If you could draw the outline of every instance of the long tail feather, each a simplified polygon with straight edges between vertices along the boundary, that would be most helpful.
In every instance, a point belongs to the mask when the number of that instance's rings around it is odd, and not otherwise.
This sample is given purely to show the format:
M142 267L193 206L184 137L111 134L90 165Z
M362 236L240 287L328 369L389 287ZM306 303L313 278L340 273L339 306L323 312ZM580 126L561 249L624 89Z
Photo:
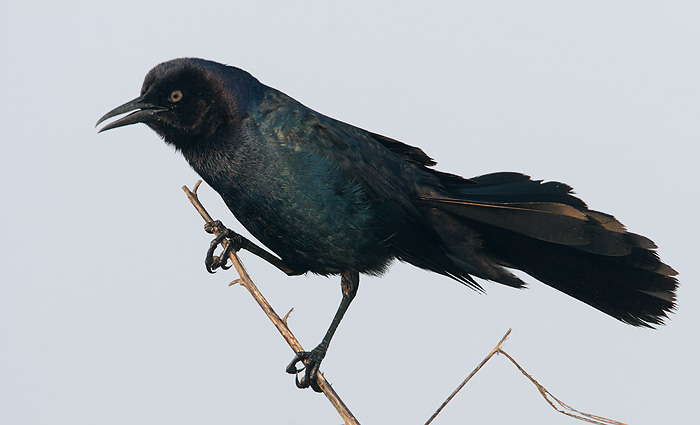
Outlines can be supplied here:
M656 246L649 238L626 231L624 226L611 215L588 209L585 203L571 194L571 188L563 183L534 181L527 176L515 173L496 173L458 182L449 175L441 176L450 196L419 198L416 203L454 254L455 262L466 268L469 273L512 286L521 286L521 282L502 267L519 269L539 280L624 322L637 326L660 324L675 307L676 271L660 261L655 251Z

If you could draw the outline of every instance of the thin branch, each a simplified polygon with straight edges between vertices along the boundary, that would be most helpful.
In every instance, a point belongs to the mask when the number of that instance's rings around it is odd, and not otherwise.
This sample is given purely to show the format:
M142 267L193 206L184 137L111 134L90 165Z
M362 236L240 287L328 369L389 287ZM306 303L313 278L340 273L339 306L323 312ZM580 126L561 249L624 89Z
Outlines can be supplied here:
M251 279L237 255L232 252L229 255L230 259L240 276L238 282L248 290L287 342L294 352L304 351L302 346L289 329L284 321L277 314L258 289ZM347 425L359 425L359 423L346 406L321 373L317 375L318 383L323 392L338 412ZM212 222L212 218L201 204L196 193L201 183L201 179L195 185L191 192L186 186L182 187L193 205L197 210L206 222Z
M563 414L574 418L580 420L599 425L627 425L621 422L594 415L581 412L569 406L554 396L544 387L540 384L517 363L514 358L504 351L501 347L513 329L509 329L497 345L453 392L430 418L425 425L429 425L442 410L480 369L496 354L502 354L512 362L522 374L526 376L536 387L548 404L557 411Z
M442 404L436 411L428 420L424 425L429 425L437 416L444 408L469 381L490 359L492 357L499 351L501 346L505 341L511 332L512 329L509 329L497 345L467 377L452 393Z
M509 354L502 350L498 350L502 354L514 364L522 374L526 376L536 387L546 401L557 411L565 415L584 421L600 425L627 425L621 422L606 418L586 413L581 412L569 406L554 396L545 388L540 384L519 365ZM556 407L555 403L560 406L561 407Z

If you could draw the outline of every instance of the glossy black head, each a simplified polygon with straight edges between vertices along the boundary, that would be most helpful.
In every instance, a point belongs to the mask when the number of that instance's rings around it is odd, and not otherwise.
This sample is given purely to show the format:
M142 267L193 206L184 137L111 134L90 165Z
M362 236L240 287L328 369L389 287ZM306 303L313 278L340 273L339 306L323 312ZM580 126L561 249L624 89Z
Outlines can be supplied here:
M245 71L213 62L194 58L186 58L173 60L159 64L148 73L144 81L140 96L114 109L106 114L98 121L97 125L108 119L128 112L132 113L105 126L99 132L136 123L145 123L167 141L178 147L198 142L214 135L224 124L235 125L245 113L245 109L263 86Z

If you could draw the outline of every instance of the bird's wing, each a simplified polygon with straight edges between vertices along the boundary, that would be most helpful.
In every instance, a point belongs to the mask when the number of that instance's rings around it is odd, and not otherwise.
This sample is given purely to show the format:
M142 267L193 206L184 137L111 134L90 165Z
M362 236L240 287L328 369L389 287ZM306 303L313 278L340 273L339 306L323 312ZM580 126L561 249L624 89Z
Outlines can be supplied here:
M358 184L373 212L377 235L397 258L423 268L452 277L474 287L478 286L468 274L449 259L444 244L413 203L414 193L424 177L413 163L428 164L432 160L419 149L393 141L392 147L404 151L404 157L398 155L377 140L373 134L361 129L325 116L312 110L281 94L277 94L266 103L278 105L267 113L262 128L270 136L297 152L307 155L324 157L337 168L338 173L347 181ZM413 161L406 161L406 156Z

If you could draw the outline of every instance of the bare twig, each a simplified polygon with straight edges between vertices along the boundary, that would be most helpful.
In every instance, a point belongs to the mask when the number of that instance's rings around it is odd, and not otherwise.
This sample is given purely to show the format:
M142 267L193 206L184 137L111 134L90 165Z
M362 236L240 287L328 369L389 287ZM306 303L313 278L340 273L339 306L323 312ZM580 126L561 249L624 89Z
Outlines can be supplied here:
M598 416L581 412L569 406L554 396L530 375L508 354L504 351L501 347L513 329L509 329L497 345L453 392L430 418L425 425L429 425L442 410L479 370L496 354L502 354L514 364L522 374L526 376L536 387L548 404L557 411L568 416L584 421L600 425L626 425L624 423Z
M302 346L289 329L284 321L280 318L258 289L249 276L237 255L233 252L230 252L229 257L240 276L239 283L247 289L273 323L277 329L282 335L294 352L304 351ZM319 373L317 376L318 383L323 392L338 412L347 425L359 425L359 423L327 381L323 375ZM208 222L214 221L201 204L199 200L196 192L201 183L201 179L195 185L191 192L186 186L182 187L190 200L205 221Z
M522 374L526 376L537 388L543 397L554 409L563 414L584 421L600 425L625 425L624 423L610 419L594 415L581 412L569 406L554 396L545 388L540 384L519 365L511 356L501 349L499 349L500 354L502 354L514 364ZM558 408L555 403L560 406Z
M286 326L287 322L287 321L292 312L293 312L294 308L292 307L283 318L282 320L285 324Z
M501 346L505 341L511 332L512 329L509 329L497 345L467 377L453 392L442 404L436 411L428 420L424 425L429 425L437 416L444 408L469 381L490 359L494 355L499 351Z

